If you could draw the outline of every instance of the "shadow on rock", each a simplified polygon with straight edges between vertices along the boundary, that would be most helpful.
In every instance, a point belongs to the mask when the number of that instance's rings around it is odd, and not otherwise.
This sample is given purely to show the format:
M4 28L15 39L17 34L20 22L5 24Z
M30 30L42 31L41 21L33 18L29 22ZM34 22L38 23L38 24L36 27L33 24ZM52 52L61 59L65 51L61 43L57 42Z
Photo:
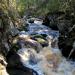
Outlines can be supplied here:
M11 75L38 75L36 71L27 67L25 67L22 63L20 59L21 59L19 55L14 51L9 51L8 55L7 56L7 61L8 63L7 68L7 72Z

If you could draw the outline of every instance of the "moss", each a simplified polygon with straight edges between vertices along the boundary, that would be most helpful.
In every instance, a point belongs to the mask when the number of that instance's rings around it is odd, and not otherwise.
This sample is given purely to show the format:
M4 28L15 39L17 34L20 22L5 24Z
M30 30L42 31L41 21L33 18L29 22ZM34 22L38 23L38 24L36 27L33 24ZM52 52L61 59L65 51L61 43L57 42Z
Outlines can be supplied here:
M36 38L36 39L39 43L43 43L46 42L44 39L40 38Z
M42 45L42 47L44 47L48 46L48 41L46 40L46 36L48 35L45 34L35 34L37 35L32 35L31 39L35 40L36 41Z
M47 35L45 34L36 34L31 36L34 38L40 38L45 39Z

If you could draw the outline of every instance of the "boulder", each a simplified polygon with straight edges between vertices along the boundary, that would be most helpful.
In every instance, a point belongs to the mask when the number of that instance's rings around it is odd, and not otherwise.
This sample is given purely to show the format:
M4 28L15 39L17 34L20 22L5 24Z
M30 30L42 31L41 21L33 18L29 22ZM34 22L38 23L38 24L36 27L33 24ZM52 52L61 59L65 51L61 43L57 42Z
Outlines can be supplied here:
M35 19L31 18L27 21L30 23L34 23L34 20Z
M48 45L48 41L41 38L35 38L37 42L39 42L42 46L43 47L49 46Z
M70 57L69 56L70 52L71 54L71 50L73 50L73 44L75 40L75 24L74 19L75 21L74 17L75 18L73 14L72 16L70 12L66 12L66 13L63 19L59 20L58 24L59 34L60 34L58 40L58 45L61 51L63 56L67 58L69 57L69 59L75 59L75 55L74 57L75 52L74 50Z
M29 68L24 66L22 62L21 61L21 57L14 51L9 51L9 52L6 58L7 58L8 65L7 66L7 70L10 75L35 75L33 74L38 75L37 72L32 69ZM16 60L15 61L15 59L16 59Z
M39 34L41 35L37 34L31 37L34 41L35 40L43 46L41 47L44 47L48 46L48 41L46 40L46 36L48 35L43 34Z
M73 45L75 38L74 36L70 38L70 37L67 36L65 39L65 37L61 37L61 36L57 39L60 39L58 41L58 45L61 51L63 56L67 58L68 58L68 56L70 60L71 59L75 60L75 49L73 52L70 56L70 57L69 56L70 53L73 48Z
M64 16L66 14L64 12L60 11L54 11L56 12L51 12L47 13L44 19L42 24L48 26L52 29L54 30L58 30L58 25L57 27L58 23L58 20L60 16Z
M38 51L42 50L42 47L40 43L32 39L31 39L29 35L23 35L21 36L20 34L19 38L19 42L18 42L22 49L24 47L32 48L36 50L36 52L40 52Z

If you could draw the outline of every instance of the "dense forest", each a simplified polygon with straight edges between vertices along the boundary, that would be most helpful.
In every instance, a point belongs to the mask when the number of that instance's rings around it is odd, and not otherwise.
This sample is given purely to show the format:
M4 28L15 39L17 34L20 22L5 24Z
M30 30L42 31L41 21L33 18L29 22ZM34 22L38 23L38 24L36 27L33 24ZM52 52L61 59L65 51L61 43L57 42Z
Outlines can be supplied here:
M62 59L68 63L68 62L72 60L74 63L75 61L75 0L0 0L0 75L57 75L56 70L58 66L57 64L60 64L60 60ZM24 61L27 61L32 63L33 64L39 63L41 66L41 67L43 74L38 74L37 70L33 68L29 67L27 62L25 63ZM59 51L57 54L52 51L48 50L54 48L55 48L59 49ZM31 27L30 32L28 30L28 26L30 26ZM69 74L71 75L75 75L75 71L74 69L73 74ZM64 73L63 73L64 74L60 73L58 75L65 75ZM51 68L53 67L53 72L52 74ZM57 32L60 35L58 36L57 37ZM49 31L49 33L46 33L46 31ZM31 60L28 60L29 58ZM47 68L48 70L45 69ZM44 32L45 30L45 34ZM22 55L23 53L23 57ZM29 56L30 54L30 58ZM28 59L26 59L27 57ZM25 60L23 61L21 60ZM68 68L70 68L69 66ZM61 72L63 72L62 70ZM68 73L67 75L69 75ZM52 32L54 33L51 33ZM24 52L25 51L27 52ZM48 59L45 59L46 58ZM64 60L65 59L67 60ZM64 63L65 65L65 62ZM53 63L53 66L52 65Z

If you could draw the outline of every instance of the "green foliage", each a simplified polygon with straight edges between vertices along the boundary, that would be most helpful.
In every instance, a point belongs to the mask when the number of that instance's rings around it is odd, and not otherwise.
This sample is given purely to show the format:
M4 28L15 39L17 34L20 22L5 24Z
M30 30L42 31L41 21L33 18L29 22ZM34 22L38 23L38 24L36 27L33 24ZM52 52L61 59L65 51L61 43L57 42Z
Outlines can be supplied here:
M57 11L60 10L65 11L65 10L70 8L70 2L72 6L74 6L72 4L74 3L73 0L71 2L68 1L70 0L66 1L68 0L16 0L17 4L17 9L20 14L23 15L26 13L26 14L37 15L43 15L49 12Z
M22 17L26 12L26 14L39 15L44 15L45 13L52 12L58 10L65 10L69 8L70 8L70 6L74 8L75 6L75 0L1 0L0 5L0 9L1 7L6 11L8 9L14 10L13 9L13 8L19 12Z
M22 16L26 11L27 15L28 13L34 15L41 15L46 13L50 11L54 11L59 9L59 1L55 0L16 0L17 4L17 9L18 11Z
M16 9L22 17L24 14L29 15L33 15L33 16L37 15L35 16L42 15L43 15L49 12L57 11L60 10L64 11L69 10L74 11L75 9L75 0L1 0L0 7L2 6L4 9L4 10L7 9L11 9L13 10L14 7L15 11ZM13 7L12 9L11 6L12 7Z

